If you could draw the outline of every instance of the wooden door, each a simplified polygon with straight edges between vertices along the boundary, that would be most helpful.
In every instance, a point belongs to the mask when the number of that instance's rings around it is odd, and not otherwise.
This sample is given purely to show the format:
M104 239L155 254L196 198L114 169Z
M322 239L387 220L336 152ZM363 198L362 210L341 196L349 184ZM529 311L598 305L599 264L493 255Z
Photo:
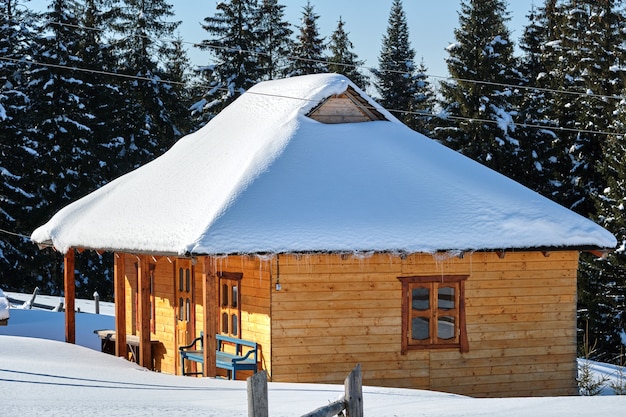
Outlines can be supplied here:
M186 259L178 259L176 262L175 277L175 294L176 306L175 310L176 320L176 347L189 344L195 337L195 306L193 294L194 292L194 269L191 261ZM180 366L177 359L177 367Z

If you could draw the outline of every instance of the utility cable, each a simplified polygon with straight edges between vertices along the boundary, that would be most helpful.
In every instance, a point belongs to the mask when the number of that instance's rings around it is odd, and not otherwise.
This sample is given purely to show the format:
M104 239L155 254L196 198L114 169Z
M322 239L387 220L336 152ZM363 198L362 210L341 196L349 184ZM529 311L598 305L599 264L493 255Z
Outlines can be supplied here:
M38 65L48 67L92 73L103 75L115 76L130 79L168 84L173 84L185 86L186 84L182 82L170 81L158 78L142 77L104 71L87 69L54 64L43 63L22 59L18 59L6 57L0 57L1 60L32 65ZM501 124L501 122L487 119L479 119L471 117L442 115L437 113L432 113L417 111L410 111L394 109L384 109L393 114L415 115L425 117L436 117L445 120L456 120L472 122L480 122L492 124ZM533 128L576 133L582 133L606 135L611 135L618 134L615 132L590 130L569 128L556 126L512 122L505 125L526 128ZM284 95L263 93L251 91L247 91L244 93L280 98L305 101L314 101L309 99ZM216 91L231 92L226 88L217 88ZM371 110L375 110L372 106Z
M8 231L3 229L0 229L0 233L2 233L13 236L22 238L29 239L29 241L31 237L19 233L13 232Z
M554 94L562 94L583 97L589 97L607 100L624 100L624 95L607 95L588 92L581 92L566 90L506 83L445 76L424 73L424 77L446 80L446 81L470 83L476 84L515 89L522 89L528 91L546 92ZM342 66L346 68L360 69L367 70L373 73L382 71L378 68L367 66L336 62L320 59L305 58L290 55L285 57L288 60L301 61L326 65L330 64ZM220 45L211 44L204 41L198 43L186 41L181 41L181 43L202 49L233 50L233 48ZM85 30L91 30L103 32L103 29L55 21L48 21L45 23ZM235 52L261 56L269 56L269 53L238 48ZM415 72L388 69L383 71L401 75L414 75ZM160 41L166 43L178 42L180 40L172 39L161 39ZM135 35L138 37L154 42L154 40L146 35Z

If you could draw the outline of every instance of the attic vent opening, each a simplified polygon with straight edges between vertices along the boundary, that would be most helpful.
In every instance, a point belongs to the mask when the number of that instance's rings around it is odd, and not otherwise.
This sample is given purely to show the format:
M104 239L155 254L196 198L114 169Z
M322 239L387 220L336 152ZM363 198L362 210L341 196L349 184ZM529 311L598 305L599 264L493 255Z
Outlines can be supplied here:
M327 98L309 112L307 116L319 122L328 124L351 123L388 120L383 115L353 89L349 87L344 93L338 95L334 95Z

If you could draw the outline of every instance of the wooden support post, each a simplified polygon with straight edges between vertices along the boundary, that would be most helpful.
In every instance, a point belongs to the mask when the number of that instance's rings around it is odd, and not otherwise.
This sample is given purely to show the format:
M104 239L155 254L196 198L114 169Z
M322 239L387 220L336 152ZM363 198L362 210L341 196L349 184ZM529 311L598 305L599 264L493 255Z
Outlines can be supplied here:
M344 383L345 389L346 417L363 417L363 405L362 382L362 373L360 364L357 364L353 371L349 374Z
M126 277L125 276L125 255L122 253L116 253L114 256L114 290L115 312L115 325L116 337L115 354L119 357L127 357L126 332L126 309L125 286Z
M461 282L459 290L459 329L463 329L459 335L460 339L459 341L460 345L460 352L465 353L469 352L469 342L466 327L465 299L464 282Z
M96 290L93 295L94 299L95 309L95 314L100 314L100 310L99 306L100 300L99 294Z
M264 370L255 374L247 379L248 414L248 417L268 417L269 414L268 399L267 374Z
M217 329L217 278L213 266L212 259L204 256L201 261L203 289L202 294L203 318L204 322L203 324L204 338L203 342L204 350L204 359L203 376L208 377L216 377L216 355L217 343L216 339Z
M70 248L64 257L64 282L65 304L65 342L74 344L76 340L75 335L75 252L74 248Z
M149 369L153 369L152 362L152 358L150 334L150 282L147 259L143 255L139 257L138 268L138 299L139 335L139 353L140 365Z

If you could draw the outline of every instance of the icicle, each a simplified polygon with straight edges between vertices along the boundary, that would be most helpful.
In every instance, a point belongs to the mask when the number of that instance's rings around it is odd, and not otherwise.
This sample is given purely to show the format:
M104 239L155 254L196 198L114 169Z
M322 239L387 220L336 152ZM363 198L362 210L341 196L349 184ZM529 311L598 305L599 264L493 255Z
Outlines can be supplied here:
M441 266L441 272L442 282L444 276L445 266L445 262L450 259L457 257L462 259L465 255L465 252L456 250L456 251L435 252L431 254L436 264L437 269Z
M227 268L228 256L226 255L220 255L222 256L217 256L213 257L214 263L214 273L219 274L223 272L224 263L224 259L226 259L226 266Z
M266 254L264 255L260 254L256 254L256 256L259 260L259 284L261 285L262 280L263 268L263 264L266 263L270 266L271 261L278 255L272 254Z

